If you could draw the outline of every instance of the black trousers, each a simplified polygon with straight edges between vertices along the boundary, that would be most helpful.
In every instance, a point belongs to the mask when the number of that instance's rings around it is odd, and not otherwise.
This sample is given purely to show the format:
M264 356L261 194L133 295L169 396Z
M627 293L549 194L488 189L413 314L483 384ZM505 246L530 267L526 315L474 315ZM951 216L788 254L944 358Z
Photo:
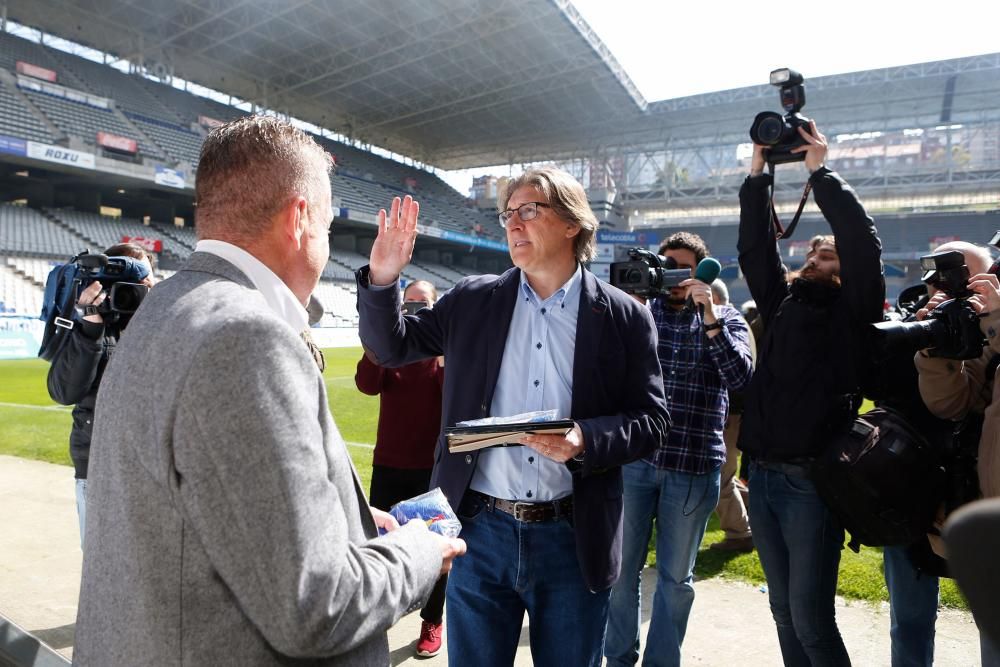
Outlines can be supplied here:
M428 491L432 469L405 469L373 465L369 501L372 506L385 511L395 504ZM447 583L447 575L443 575L436 583L425 605L421 611L421 617L426 621L437 624L442 623Z

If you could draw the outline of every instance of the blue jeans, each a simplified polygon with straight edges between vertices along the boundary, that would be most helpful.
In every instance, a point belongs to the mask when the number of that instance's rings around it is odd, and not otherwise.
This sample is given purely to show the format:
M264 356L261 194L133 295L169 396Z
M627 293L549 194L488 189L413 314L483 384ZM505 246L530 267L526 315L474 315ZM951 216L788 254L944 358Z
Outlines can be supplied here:
M844 531L818 495L812 482L802 476L786 474L752 464L750 482L750 515L753 538L767 580L770 606L775 623L784 664L789 667L830 666L850 665L850 660L836 623L834 602Z
M483 502L468 493L458 512L463 526L461 534L468 547L466 556L455 559L447 588L447 647L449 664L458 667L508 667L513 664L525 612L528 612L531 652L534 665L566 665L600 667L610 591L590 592L584 580L577 560L574 527L565 519L534 523L523 523L498 510L487 510Z
M86 509L87 483L87 479L75 479L76 501L78 513L80 536L81 549L83 548L85 531Z
M930 667L933 663L935 632L939 595L939 578L916 570L906 555L906 546L888 546L883 549L884 561L884 573L890 601L891 667Z
M658 469L642 461L623 466L624 488L624 514L622 576L612 589L611 606L605 652L608 666L635 665L640 655L640 575L645 564L654 518L657 526L656 556L657 585L653 600L651 621L647 635L643 665L679 665L681 647L694 597L693 566L710 516L718 502L720 490L720 469L700 476Z

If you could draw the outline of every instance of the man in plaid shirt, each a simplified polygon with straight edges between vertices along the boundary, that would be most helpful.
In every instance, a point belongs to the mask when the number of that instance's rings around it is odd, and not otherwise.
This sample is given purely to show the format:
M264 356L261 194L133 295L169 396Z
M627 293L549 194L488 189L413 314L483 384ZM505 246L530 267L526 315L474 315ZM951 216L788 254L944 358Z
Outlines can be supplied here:
M667 404L674 423L661 446L645 459L624 466L624 522L622 576L612 590L611 609L605 648L609 666L634 665L639 658L640 580L654 521L657 527L657 583L645 653L644 665L679 665L681 646L694 597L693 566L709 518L719 499L720 471L726 455L723 433L729 406L728 391L743 389L753 372L748 326L737 310L729 305L713 305L710 285L692 278L671 289L669 294L653 298L650 307L659 332L658 353L662 368ZM680 232L667 238L658 253L676 261L678 267L693 270L709 253L704 241L695 234Z

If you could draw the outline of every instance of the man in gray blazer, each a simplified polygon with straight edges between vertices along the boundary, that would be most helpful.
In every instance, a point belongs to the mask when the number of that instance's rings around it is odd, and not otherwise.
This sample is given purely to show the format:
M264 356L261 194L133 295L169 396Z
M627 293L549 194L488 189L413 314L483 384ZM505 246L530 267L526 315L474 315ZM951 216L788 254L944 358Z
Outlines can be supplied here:
M389 515L369 508L329 410L323 377L299 332L307 330L306 304L328 259L331 204L328 155L301 131L273 118L250 116L214 130L202 148L196 186L198 246L183 269L152 291L132 320L105 375L95 410L87 530L74 659L80 665L283 664L388 665L387 629L403 615L421 606L439 576L465 548L463 541L444 539L417 521L399 528ZM378 525L391 531L377 538Z

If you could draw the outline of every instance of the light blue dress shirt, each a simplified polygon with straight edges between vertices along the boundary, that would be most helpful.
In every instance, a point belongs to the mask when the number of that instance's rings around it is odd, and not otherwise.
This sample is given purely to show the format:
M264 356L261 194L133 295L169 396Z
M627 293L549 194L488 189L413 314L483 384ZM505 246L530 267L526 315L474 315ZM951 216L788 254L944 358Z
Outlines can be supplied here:
M578 266L572 277L546 300L541 300L521 273L520 289L510 325L490 412L491 416L500 417L541 410L557 410L557 419L569 419L571 414L575 341L582 286L582 269ZM554 461L523 445L483 449L470 485L473 490L502 499L538 502L556 500L572 493L572 475L565 465Z

